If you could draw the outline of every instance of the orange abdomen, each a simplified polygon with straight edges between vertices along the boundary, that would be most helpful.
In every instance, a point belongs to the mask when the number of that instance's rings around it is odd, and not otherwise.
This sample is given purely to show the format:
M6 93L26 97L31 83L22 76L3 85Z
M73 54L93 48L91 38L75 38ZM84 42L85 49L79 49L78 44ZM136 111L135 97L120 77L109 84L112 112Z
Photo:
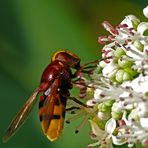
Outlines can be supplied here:
M65 112L66 100L68 99L64 98L62 101L60 95L58 94L55 96L51 94L52 95L47 96L43 95L42 97L41 95L39 106L39 113L41 125L42 129L44 133L50 141L53 141L59 138L60 135L64 125Z

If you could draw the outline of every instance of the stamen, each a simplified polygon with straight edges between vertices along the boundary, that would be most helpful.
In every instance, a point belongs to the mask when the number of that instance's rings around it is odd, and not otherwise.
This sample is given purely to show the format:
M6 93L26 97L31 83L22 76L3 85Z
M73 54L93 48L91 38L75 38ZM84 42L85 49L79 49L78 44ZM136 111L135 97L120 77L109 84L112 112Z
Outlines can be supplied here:
M86 116L80 125L76 128L75 133L78 133L83 126L84 126L90 117L92 115L89 114L87 115Z
M99 140L98 142L94 143L88 145L87 148L96 147L94 146L99 146L100 144Z
M117 25L117 27L118 29L123 28L127 28L129 26L126 24L121 24Z
M131 88L132 87L126 86L125 89L130 90Z
M118 31L109 23L110 22L104 21L102 24L103 27L113 35L118 35Z
M108 38L109 42L115 41L114 40L115 36L111 35L109 35Z
M133 98L133 94L131 93L130 92L129 97Z
M86 113L84 110L83 111L76 115L66 120L66 123L71 123L71 122L76 120L85 115Z
M95 133L91 132L90 135L91 137L96 138L97 136Z
M104 98L105 96L106 95L101 93L100 96L100 97Z
M115 42L115 45L119 47L121 47L121 45L117 42Z
M109 41L107 36L101 36L99 37L98 38L98 42L101 44L107 44L105 43Z

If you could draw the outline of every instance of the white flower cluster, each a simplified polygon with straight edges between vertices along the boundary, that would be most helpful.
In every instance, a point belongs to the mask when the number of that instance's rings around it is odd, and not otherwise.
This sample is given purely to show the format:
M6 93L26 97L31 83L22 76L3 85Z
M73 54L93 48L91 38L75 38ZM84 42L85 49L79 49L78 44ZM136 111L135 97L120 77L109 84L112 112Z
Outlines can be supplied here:
M110 24L107 21L103 22L103 27L112 35L106 36L102 36L98 38L99 43L105 44L102 50L103 54L102 53L103 60L99 62L98 67L94 72L92 76L93 80L91 83L94 89L93 99L87 101L87 105L92 107L96 115L90 121L92 129L91 138L97 140L97 142L89 145L89 147L98 145L101 147L107 147L112 148L114 143L114 145L121 145L125 144L129 147L133 147L135 145L140 143L142 147L143 146L148 147L148 34L148 22L141 22L138 18L133 15L128 15L118 26L114 27ZM146 18L148 18L148 5L143 11Z

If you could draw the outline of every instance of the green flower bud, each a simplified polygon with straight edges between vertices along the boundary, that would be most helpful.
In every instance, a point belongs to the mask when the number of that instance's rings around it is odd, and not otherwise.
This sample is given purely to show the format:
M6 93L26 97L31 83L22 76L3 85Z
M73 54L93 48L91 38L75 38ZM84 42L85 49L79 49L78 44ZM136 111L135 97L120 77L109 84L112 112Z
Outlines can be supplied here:
M127 68L124 69L124 71L128 73L129 75L130 73L131 78L132 78L138 74L137 71L136 71L132 69L127 67Z
M124 71L123 77L123 81L126 81L131 80L131 75L129 73L125 72Z
M105 121L111 118L111 112L98 112L98 116L101 120L105 120Z
M125 51L121 48L119 47L118 46L114 52L114 56L118 58L119 58L123 55L125 55Z
M108 77L111 79L115 77L118 70L119 69L114 69L109 75L108 73Z
M140 41L136 40L133 44L137 49L143 52L144 46Z
M112 106L115 101L116 100L109 100L103 103L105 104L105 105L109 107L113 107Z
M116 75L112 78L110 78L111 82L113 82L115 84L119 84L119 83L116 79Z
M135 19L131 20L134 30L135 29L136 31L139 24L141 22L137 20L138 19Z
M116 74L116 80L120 83L125 82L123 81L131 80L131 78L130 74L121 69L122 70L118 70L118 72Z
M100 110L102 106L103 103L99 103L101 104L98 104L98 109Z
M135 120L136 121L140 120L139 119L139 114L138 116L137 111L138 110L134 109L129 113L128 117L130 117L130 118Z
M106 103L102 103L102 105L100 109L101 112L107 112L111 110L111 107L109 107L106 105L104 104Z
M113 118L116 120L118 120L122 118L123 113L121 112L111 112L112 119Z
M87 95L89 96L93 96L94 92L94 90L90 87L88 87L87 90Z
M122 68L131 67L133 65L133 61L130 61L132 60L125 55L122 56L122 57L118 59L118 65Z
M99 127L100 129L104 130L105 128L106 121L100 119L96 117L94 117L93 120Z

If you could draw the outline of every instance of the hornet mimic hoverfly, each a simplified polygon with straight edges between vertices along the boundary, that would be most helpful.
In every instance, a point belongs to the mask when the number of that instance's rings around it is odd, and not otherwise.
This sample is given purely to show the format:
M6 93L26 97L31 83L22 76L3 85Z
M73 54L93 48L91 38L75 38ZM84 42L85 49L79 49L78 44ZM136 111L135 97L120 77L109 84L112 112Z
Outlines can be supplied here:
M27 118L32 109L33 106L36 100L37 95L42 92L44 94L40 96L39 105L39 116L43 132L51 142L59 138L60 135L63 128L65 115L66 106L67 100L70 96L69 89L72 89L73 85L72 84L72 79L77 77L79 72L80 71L84 72L83 71L80 65L80 58L76 55L71 52L64 50L55 53L52 57L51 62L45 69L42 75L40 84L39 86L32 94L12 121L7 130L2 141L7 142L11 137L24 122ZM71 69L72 68L76 69L76 71L73 75ZM81 102L77 100L76 102L82 104Z

